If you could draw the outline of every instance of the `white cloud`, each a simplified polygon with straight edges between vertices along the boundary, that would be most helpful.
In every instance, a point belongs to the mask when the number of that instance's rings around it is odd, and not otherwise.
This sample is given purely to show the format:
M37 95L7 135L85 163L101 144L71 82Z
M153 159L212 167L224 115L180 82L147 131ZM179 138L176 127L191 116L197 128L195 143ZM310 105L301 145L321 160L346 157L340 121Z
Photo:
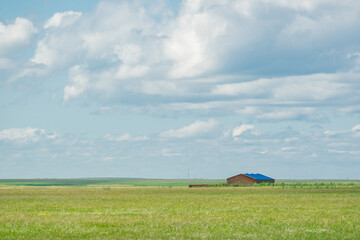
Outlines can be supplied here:
M122 142L123 141L129 141L133 142L144 141L150 140L150 138L146 136L133 136L128 133L126 133L120 136L113 136L109 134L104 136L104 138L108 141Z
M353 131L355 135L356 136L360 137L360 124L355 125L352 129L352 133Z
M44 37L39 40L34 54L31 60L33 69L47 69L49 74L70 72L68 82L64 87L64 101L78 98L107 105L107 101L123 106L130 111L161 115L180 115L193 114L197 117L211 117L221 114L227 114L248 117L252 120L273 121L299 120L304 121L326 121L328 109L354 114L354 105L359 102L358 63L359 47L357 26L360 21L360 3L353 1L306 1L260 0L188 1L179 4L178 13L171 12L172 8L161 1L157 4L135 1L100 1L94 10L85 14L72 11L56 13L44 23ZM15 76L34 75L41 71L14 71ZM7 69L11 63L3 59L0 65Z
M174 152L170 149L166 148L162 149L161 148L161 152L164 157L176 157L183 156L181 155L183 154Z
M143 37L155 37L156 31L154 34L154 20L149 15L152 11L145 11L144 7L137 3L129 1L115 2L104 1L99 3L95 11L83 21L77 37L79 37L84 49L87 53L87 57L95 58L98 57L109 57L114 54L113 50L117 48L116 55L123 58L127 56L127 61L134 56L129 56L129 54L136 52L138 58L142 56L146 55L137 42L142 43L146 46L147 41Z
M352 131L360 131L360 124L358 124L356 125L352 128Z
M138 45L134 44L127 44L123 45L116 45L115 48L114 52L122 63L121 65L120 63L118 70L115 75L115 77L120 79L135 78L140 77L144 75L149 72L150 68L148 66L144 65L141 64L142 57L143 55L142 50Z
M146 165L150 174L145 177L171 177L182 168L186 170L186 166L190 163L192 176L201 177L215 177L216 174L220 174L219 178L224 178L240 164L245 168L259 169L259 165L271 173L287 176L283 171L277 171L279 167L291 170L301 177L311 178L320 171L323 177L332 177L331 169L342 170L345 177L355 177L359 169L359 142L351 129L335 130L343 133L341 137L331 136L308 130L297 131L293 129L285 132L273 128L272 133L261 134L256 137L250 135L255 127L248 124L236 130L235 135L240 134L239 141L230 141L219 134L211 134L218 125L211 127L210 120L197 125L193 123L185 127L172 131L172 137L162 138L153 138L146 141L144 136L133 136L129 134L125 134L118 136L110 134L95 140L86 140L75 134L68 134L57 137L40 128L7 129L0 131L0 145L2 145L1 166L5 176L23 173L21 167L13 169L13 164L27 162L29 166L25 171L33 173L32 177L65 177L64 173L72 173L66 177L81 177L77 175L83 171L88 175L90 171L95 176L120 176L133 177L144 176L138 167ZM298 169L300 168L308 169L309 164L317 170L312 173ZM7 147L8 142L15 143L16 147ZM212 136L208 138L199 140L200 136ZM192 130L182 131L192 125ZM51 171L50 175L44 176L43 173ZM357 168L350 174L349 169ZM179 137L186 139L179 142ZM353 130L358 131L357 124ZM169 175L163 176L164 171ZM255 159L249 163L248 159ZM341 168L346 164L347 168ZM63 169L71 169L69 172ZM162 165L166 166L159 170ZM23 143L33 143L28 145ZM249 134L245 134L248 130Z
M148 66L144 66L140 65L134 66L121 65L118 70L115 76L116 78L120 79L137 78L142 76L146 74L150 69Z
M360 124L357 124L349 130L327 130L323 133L327 136L332 137L337 137L341 136L343 138L347 137L351 135L357 137L359 137L360 135Z
M8 79L8 82L17 82L15 81L23 77L30 77L28 76L34 77L34 76L38 77L42 77L47 75L48 74L48 70L47 72L46 69L39 68L35 68L29 67L30 68L25 68L15 74ZM17 66L15 65L16 66L12 66L12 70L13 69Z
M280 108L270 109L270 111L264 109L262 113L256 115L256 119L267 120L275 121L290 120L302 120L315 121L323 122L327 120L325 115L321 113L317 112L315 108L310 108L306 107L302 108L295 107L291 108Z
M344 133L343 131L335 131L331 130L327 130L323 133L327 136L335 136L339 134Z
M48 19L44 25L44 27L45 29L53 27L63 27L71 25L71 24L79 18L82 14L81 12L67 11L65 12L60 12L56 13L49 19Z
M142 52L141 47L135 44L127 44L122 46L116 45L115 48L115 52L118 57L124 64L131 65L138 64L142 56Z
M232 134L233 137L237 137L241 135L245 132L250 131L251 134L256 135L260 135L260 132L256 129L254 125L247 124L243 124L233 129Z
M183 9L179 16L171 26L171 32L169 33L169 37L165 42L164 47L165 55L174 62L170 72L170 77L177 78L188 77L192 77L218 67L216 55L219 49L216 48L216 44L219 40L226 30L226 20L220 16L213 14L209 11L202 11L200 2L186 1Z
M179 129L173 129L160 133L159 137L170 138L184 138L199 137L204 136L212 132L218 126L219 122L213 119L211 119L207 121L197 121L189 125Z
M6 25L0 22L0 57L14 50L25 45L29 44L31 39L37 31L35 27L33 26L32 22L27 19L18 17L16 18L14 23Z
M314 76L304 76L301 82L301 77L292 82L291 81L287 81L281 86L275 89L274 94L275 99L281 99L291 101L291 100L302 101L321 101L328 100L332 98L347 94L347 93L352 92L348 85L338 82L331 81L333 79L328 79L322 80L322 76L318 76L318 80L316 75ZM328 77L332 77L330 74Z
M43 138L47 138L52 139L56 137L56 135L54 134L48 134L44 129L34 128L29 127L27 128L13 128L7 129L0 131L0 140L6 140L18 143L21 143L36 142Z
M71 85L69 85L65 86L64 91L64 101L68 101L70 99L78 96L82 94L89 86L89 78L86 73L82 70L80 66L75 66L71 68L69 72Z
M270 91L273 87L277 85L277 83L276 82L269 79L261 79L253 81L240 83L226 84L216 85L213 89L211 93L215 95L227 95L231 96L236 95L248 95L253 96L260 95L264 95Z
M36 52L34 56L30 61L36 64L43 64L49 66L55 64L56 60L58 60L56 50L55 50L51 48L42 40L38 42Z
M242 83L222 84L217 85L213 88L211 93L215 95L224 95L246 97L273 98L274 100L291 101L324 101L336 97L343 96L351 92L351 86L345 83L341 83L342 80L347 79L352 79L352 75L341 73L336 74L316 74L297 76L289 76L280 78L260 79Z
M292 147L288 146L289 147L282 147L281 150L284 151L293 151L297 149L296 147Z

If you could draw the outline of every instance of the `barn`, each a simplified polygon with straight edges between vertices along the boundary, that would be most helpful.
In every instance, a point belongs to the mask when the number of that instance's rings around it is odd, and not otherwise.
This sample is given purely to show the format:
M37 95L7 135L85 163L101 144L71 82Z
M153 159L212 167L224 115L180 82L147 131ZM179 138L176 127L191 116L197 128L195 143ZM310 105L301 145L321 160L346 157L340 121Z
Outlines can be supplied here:
M252 185L256 183L264 183L262 182L271 183L275 183L275 179L269 177L262 174L256 173L257 174L250 173L252 174L246 173L244 174L239 174L234 176L227 179L227 184L237 184Z

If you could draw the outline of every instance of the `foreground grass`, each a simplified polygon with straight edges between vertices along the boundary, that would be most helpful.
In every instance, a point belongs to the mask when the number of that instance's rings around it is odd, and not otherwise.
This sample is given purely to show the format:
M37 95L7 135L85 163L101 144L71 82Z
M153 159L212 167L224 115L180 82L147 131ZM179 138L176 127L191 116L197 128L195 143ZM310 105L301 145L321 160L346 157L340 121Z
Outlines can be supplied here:
M192 189L180 187L173 188L165 187L108 188L52 187L11 187L1 186L0 191L0 239L204 239L360 239L360 188L353 186L345 186L334 188L251 187L241 188L202 188Z

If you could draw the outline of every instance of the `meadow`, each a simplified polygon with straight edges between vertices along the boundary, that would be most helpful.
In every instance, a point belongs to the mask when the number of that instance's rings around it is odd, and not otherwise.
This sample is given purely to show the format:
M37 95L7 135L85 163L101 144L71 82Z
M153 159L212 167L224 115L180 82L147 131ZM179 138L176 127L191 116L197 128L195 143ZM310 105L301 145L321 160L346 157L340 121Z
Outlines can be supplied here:
M76 186L99 187L107 186L109 187L113 186L117 187L122 186L171 186L169 187L178 186L187 186L190 184L212 184L221 185L226 183L226 179L154 179L132 178L80 178L58 179L0 179L0 186ZM322 184L360 184L360 180L347 180L325 179L293 180L295 179L277 179L276 181L277 185L287 184L288 185L296 184L297 185L304 185L311 184L309 185Z
M0 179L0 185L13 186L86 186L90 187L115 186L176 186L187 186L190 184L221 184L227 181L220 179L183 179L153 179L131 178L71 178L69 179Z
M0 239L360 239L360 184L351 182L333 183L282 183L272 186L242 187L220 187L190 188L178 186L179 182L174 186L168 185L139 187L105 184L80 186L20 186L19 181L12 185L4 180L0 183Z

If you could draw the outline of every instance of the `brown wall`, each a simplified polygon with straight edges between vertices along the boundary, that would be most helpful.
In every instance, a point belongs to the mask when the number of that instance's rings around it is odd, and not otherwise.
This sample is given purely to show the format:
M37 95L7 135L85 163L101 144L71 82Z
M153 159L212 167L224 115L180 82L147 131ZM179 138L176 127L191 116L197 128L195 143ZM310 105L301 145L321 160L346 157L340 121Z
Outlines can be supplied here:
M235 176L227 179L227 184L243 184L245 185L254 184L256 183L255 179L249 177L242 174Z
M242 174L240 174L233 177L228 178L227 180L227 184L241 184L248 185L258 183L268 182L269 183L275 183L275 181L274 179L268 180L256 180L252 178Z

